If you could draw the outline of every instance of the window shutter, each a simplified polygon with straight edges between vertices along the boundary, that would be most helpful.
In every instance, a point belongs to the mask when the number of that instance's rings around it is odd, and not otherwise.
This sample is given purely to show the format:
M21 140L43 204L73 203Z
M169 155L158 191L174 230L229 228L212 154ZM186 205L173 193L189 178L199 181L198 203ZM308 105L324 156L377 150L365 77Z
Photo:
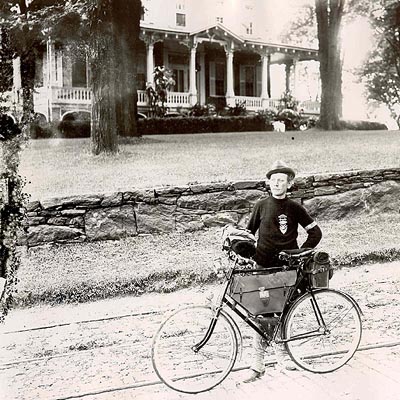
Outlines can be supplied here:
M240 96L245 96L246 91L245 86L246 88L246 72L245 68L247 68L243 65L240 65Z
M215 96L216 94L216 87L215 83L216 77L216 71L215 62L213 61L211 61L209 65L209 71L210 89L210 94L211 96Z
M256 68L256 80L257 84L256 89L256 97L261 97L262 89L262 67L257 65Z

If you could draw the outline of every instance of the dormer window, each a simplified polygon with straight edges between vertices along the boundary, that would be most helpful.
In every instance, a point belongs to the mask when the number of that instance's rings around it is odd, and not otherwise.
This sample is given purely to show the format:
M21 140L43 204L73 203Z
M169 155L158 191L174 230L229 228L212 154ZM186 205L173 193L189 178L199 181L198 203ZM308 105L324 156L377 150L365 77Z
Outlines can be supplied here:
M216 22L219 23L223 24L223 17L216 17Z
M185 1L183 0L178 0L176 4L176 10L178 10L178 12L181 12L185 10Z
M251 21L248 26L246 28L246 34L251 35L253 34L253 24Z

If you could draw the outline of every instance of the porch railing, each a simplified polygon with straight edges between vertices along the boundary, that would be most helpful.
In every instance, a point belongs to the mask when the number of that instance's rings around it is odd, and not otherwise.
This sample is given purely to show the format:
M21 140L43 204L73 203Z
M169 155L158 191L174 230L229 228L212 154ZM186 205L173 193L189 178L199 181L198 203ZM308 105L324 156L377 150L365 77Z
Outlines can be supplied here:
M308 114L312 114L319 115L320 113L320 103L316 101L308 100L306 101L300 102L298 106L298 110L300 110L302 109L304 113Z
M239 96L238 96L234 96L234 102L239 104L244 103L245 107L249 110L258 110L263 108L262 105L262 98L260 97Z
M86 104L91 102L92 92L90 88L68 88L65 87L61 88L54 89L53 96L53 102L71 103Z
M191 106L190 101L190 93L184 92L169 92L167 96L167 106L170 107L189 107ZM147 106L148 104L147 96L146 92L142 90L137 90L138 96L138 106Z
M167 105L170 107L189 107L191 106L190 101L190 93L182 92L169 92L167 96Z
M70 87L54 88L50 92L48 88L37 88L34 95L35 109L43 109L43 111L48 108L48 99L52 104L83 105L90 105L92 98L92 93L90 88L74 88ZM279 99L264 99L260 97L240 96L235 96L232 104L244 102L247 110L254 111L270 108L278 108L280 102ZM184 92L169 92L167 99L167 106L176 108L179 107L188 108L191 106L190 99L190 93ZM299 103L298 109L303 111L306 114L318 115L320 112L320 103L316 101L308 100ZM144 90L138 90L138 106L143 107L148 107L147 95ZM49 100L49 95L51 96Z
M138 100L137 102L138 106L146 106L147 104L147 95L145 91L143 90L137 90Z

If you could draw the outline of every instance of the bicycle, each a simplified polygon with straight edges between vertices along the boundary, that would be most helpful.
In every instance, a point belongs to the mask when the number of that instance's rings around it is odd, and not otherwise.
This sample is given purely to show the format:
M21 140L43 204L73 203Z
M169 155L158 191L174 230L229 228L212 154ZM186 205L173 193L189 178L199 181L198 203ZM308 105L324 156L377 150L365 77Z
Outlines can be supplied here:
M328 270L314 271L310 270L310 262L316 254L316 249L282 251L279 256L283 266L266 269L259 269L254 261L236 254L230 250L228 256L229 263L225 266L219 263L216 268L218 276L225 281L220 294L215 304L184 307L175 311L163 322L154 336L151 355L154 369L161 381L174 390L185 393L198 393L208 391L222 382L232 370L242 348L242 337L240 329L231 312L239 317L271 345L283 346L294 363L301 368L316 373L324 373L331 372L343 366L352 358L360 343L362 328L361 318L362 312L356 301L346 293L328 288ZM261 287L254 291L260 300L257 305L245 304L243 293L235 291L235 283L246 277L253 280L265 276L276 278L279 274L287 275L285 284L275 288ZM272 333L258 319L253 308L259 307L266 297L271 306L276 296L274 307L267 309L269 316L274 309L276 323ZM283 299L278 297L283 294Z

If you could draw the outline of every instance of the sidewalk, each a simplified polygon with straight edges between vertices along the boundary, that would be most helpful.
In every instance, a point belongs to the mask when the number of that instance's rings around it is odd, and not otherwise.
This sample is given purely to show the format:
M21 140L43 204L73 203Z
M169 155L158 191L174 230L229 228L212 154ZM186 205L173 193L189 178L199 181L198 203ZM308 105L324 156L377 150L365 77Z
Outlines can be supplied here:
M150 355L151 339L163 317L164 312L185 304L204 303L207 296L217 290L218 286L206 286L197 290L189 289L169 294L152 294L139 297L129 297L100 301L92 303L52 307L44 306L12 311L0 329L0 399L15 400L56 400L77 398L106 400L149 399L241 399L245 398L259 399L274 395L282 400L302 397L311 399L382 400L399 399L400 385L400 345L393 345L400 342L400 262L377 265L371 265L337 271L331 282L331 287L341 289L352 295L359 303L364 313L362 346L374 344L394 344L389 347L379 347L358 352L348 364L334 373L319 375L303 371L283 372L271 367L263 379L252 384L236 386L244 371L231 374L220 386L210 392L195 396L179 394L160 384L152 368ZM249 364L251 336L244 330L244 348L243 365Z

